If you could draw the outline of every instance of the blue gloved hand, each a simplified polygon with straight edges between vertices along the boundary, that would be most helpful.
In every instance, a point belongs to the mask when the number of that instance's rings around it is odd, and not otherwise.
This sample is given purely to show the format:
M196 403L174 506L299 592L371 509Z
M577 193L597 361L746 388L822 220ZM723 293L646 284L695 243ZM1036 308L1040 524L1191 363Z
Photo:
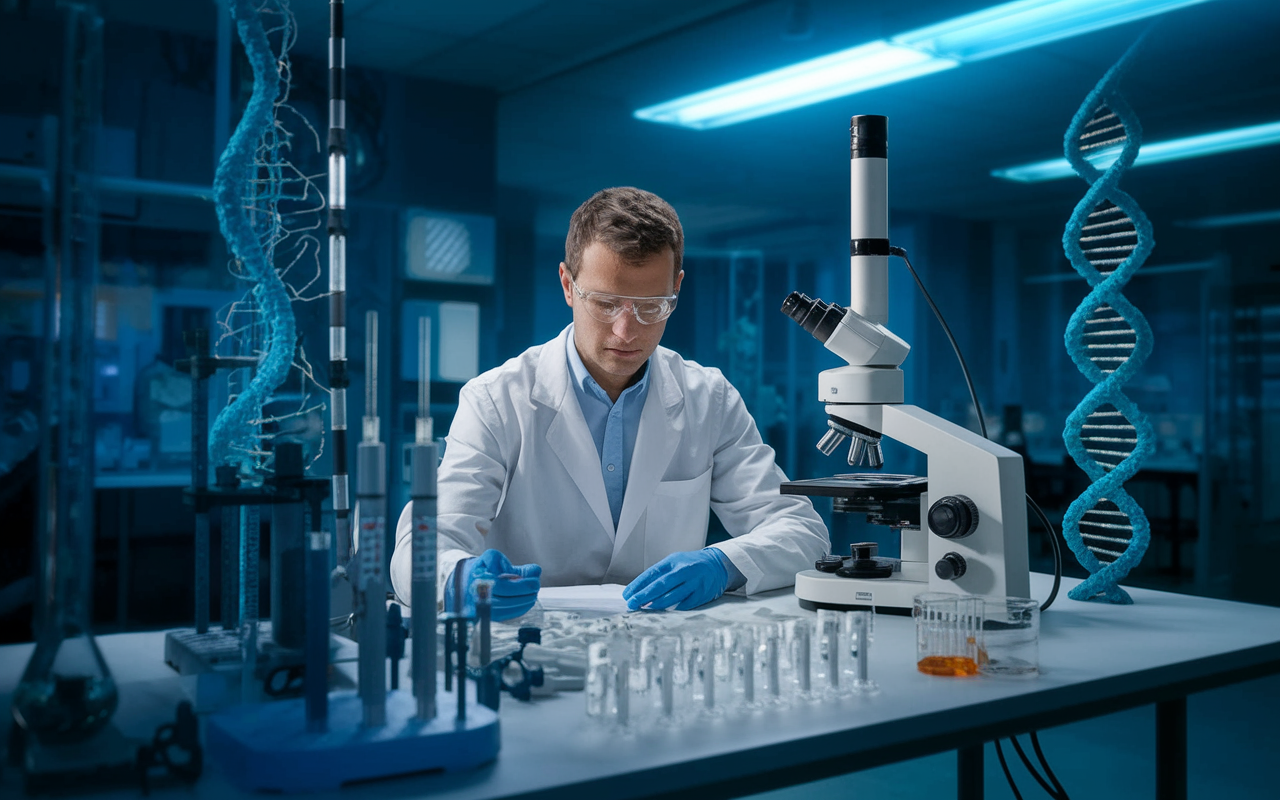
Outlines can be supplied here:
M647 606L652 609L664 609L674 607L678 610L690 610L715 600L725 592L730 578L717 549L705 548L699 551L673 553L643 572L625 588L622 595L631 611Z
M516 618L528 612L536 601L540 585L541 566L534 564L513 566L509 559L499 551L490 548L476 558L465 559L461 573L464 583L467 606L473 608L476 601L474 583L481 578L492 580L494 584L491 595L491 618L498 621ZM453 611L455 591L452 572L446 582L445 595L446 610Z

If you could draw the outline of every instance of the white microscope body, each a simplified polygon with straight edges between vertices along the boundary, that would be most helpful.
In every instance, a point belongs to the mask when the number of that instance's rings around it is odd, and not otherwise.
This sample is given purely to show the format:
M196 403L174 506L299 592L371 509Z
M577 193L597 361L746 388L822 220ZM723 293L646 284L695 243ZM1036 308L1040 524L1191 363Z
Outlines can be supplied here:
M886 124L885 117L857 116L851 122L851 308L845 309L793 293L782 309L850 365L821 372L818 397L826 406L830 428L817 447L828 455L846 438L852 439L848 463L881 467L880 437L887 436L927 455L927 490L919 494L919 527L901 526L901 566L886 577L847 577L815 568L797 573L795 591L802 604L820 607L870 607L887 611L910 611L915 595L931 590L977 595L1030 596L1023 460L1018 454L922 409L904 403L902 363L911 348L887 329L888 242ZM793 482L784 489L794 493L831 495L838 492L805 490L803 484L838 484L844 475L831 481ZM856 497L858 489L851 489L845 497Z

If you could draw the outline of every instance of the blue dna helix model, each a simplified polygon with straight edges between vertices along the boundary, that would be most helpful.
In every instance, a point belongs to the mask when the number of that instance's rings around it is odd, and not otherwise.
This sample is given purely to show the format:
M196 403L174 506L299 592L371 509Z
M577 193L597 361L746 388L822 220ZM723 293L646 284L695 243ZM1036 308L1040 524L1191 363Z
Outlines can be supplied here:
M1144 315L1123 296L1122 289L1150 254L1154 244L1150 222L1134 200L1117 186L1138 155L1143 135L1139 120L1117 87L1141 43L1139 39L1107 73L1086 98L1065 133L1065 154L1074 169L1090 186L1068 220L1063 237L1064 250L1074 268L1092 287L1071 317L1064 336L1067 351L1083 375L1096 385L1066 419L1063 438L1070 455L1091 480L1090 486L1070 504L1062 524L1063 535L1078 561L1091 575L1068 594L1074 600L1100 599L1117 604L1132 604L1132 599L1118 584L1141 559L1150 542L1150 524L1141 507L1122 488L1154 450L1154 431L1146 415L1124 394L1123 388L1143 366L1152 348L1152 333ZM1112 156L1119 156L1102 171L1092 161Z
M245 276L255 284L251 296L261 310L267 329L263 356L249 385L216 418L209 436L209 458L213 465L235 464L251 471L253 464L255 421L261 417L263 405L286 379L294 359L296 328L290 295L273 262L275 233L280 227L278 204L283 195L276 158L262 164L260 149L265 139L269 149L275 145L275 106L281 91L282 79L277 57L272 49L256 1L233 0L229 6L253 73L253 89L246 108L221 157L214 179L214 201L221 232Z

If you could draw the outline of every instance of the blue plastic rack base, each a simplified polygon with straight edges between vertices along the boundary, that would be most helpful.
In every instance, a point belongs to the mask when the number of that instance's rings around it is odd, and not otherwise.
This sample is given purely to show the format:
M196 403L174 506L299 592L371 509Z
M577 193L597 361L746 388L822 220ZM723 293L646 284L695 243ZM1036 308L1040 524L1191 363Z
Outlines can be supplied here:
M206 750L210 759L219 765L232 784L243 790L291 793L332 790L353 782L435 770L458 771L473 768L495 759L500 746L499 715L468 697L465 723L456 722L456 693L437 692L438 717L424 724L416 719L416 698L403 691L389 691L387 697L385 726L364 728L362 702L355 692L335 692L329 696L329 715L327 731L307 731L303 698L235 707L207 717L205 732Z

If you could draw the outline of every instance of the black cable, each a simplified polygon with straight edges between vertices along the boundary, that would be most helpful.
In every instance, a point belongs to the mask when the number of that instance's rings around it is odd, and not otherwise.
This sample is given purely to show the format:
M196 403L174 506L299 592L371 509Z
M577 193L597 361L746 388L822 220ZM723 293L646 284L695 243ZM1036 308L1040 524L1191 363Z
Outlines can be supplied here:
M1018 738L1014 735L1010 740L1025 768L1049 795L1057 800L1064 800L1064 795L1059 793L1045 778L1041 776L1024 751Z
M890 247L890 253L899 257L903 260L929 306L941 325L957 357L977 415L981 434L985 438L989 439L985 420L967 364L951 331L940 311L925 288L921 280L911 264L905 249L898 247Z
M1038 738L1037 732L1031 731L1030 737L1034 750L1048 778L1057 788L1062 800L1069 800L1066 791L1056 777L1049 765L1041 748Z
M1028 504L1038 516L1047 531L1054 555L1054 577L1051 592L1040 608L1041 612L1047 610L1053 603L1059 591L1061 581L1063 557L1057 531L1045 513L1031 497L1028 493L1026 499Z
M1015 781L1009 769L999 741L997 738L994 743L998 759L1005 776L1016 800L1023 800Z

